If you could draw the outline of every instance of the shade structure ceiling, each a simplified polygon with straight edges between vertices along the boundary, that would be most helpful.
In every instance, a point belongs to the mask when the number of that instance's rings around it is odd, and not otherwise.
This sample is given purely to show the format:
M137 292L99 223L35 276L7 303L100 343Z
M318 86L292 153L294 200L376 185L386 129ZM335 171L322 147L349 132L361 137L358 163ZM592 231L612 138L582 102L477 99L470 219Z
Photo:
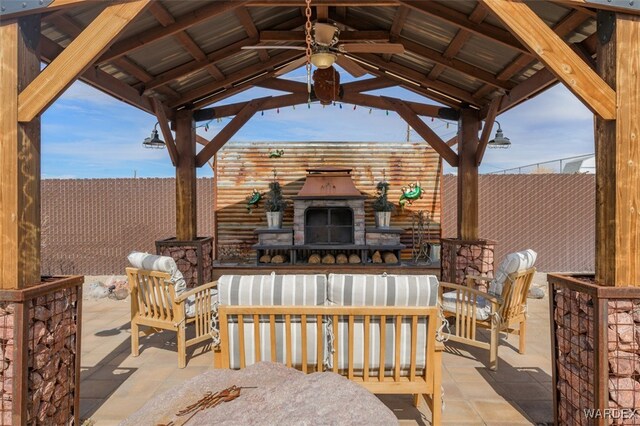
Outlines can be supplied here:
M149 110L150 98L158 98L171 109L186 107L198 109L218 102L277 75L279 69L305 56L305 51L275 49L247 50L242 47L258 45L304 46L305 9L303 0L197 1L163 1L154 2L128 26L111 46L81 78L90 84L138 107ZM435 1L365 0L364 1L312 0L312 20L335 23L341 30L341 39L351 39L366 43L394 42L402 44L406 52L399 54L354 53L345 55L374 77L391 80L395 84L453 108L468 106L486 108L495 97L513 94L513 99L503 105L502 110L512 107L544 90L556 82L555 78L482 4L474 0ZM583 7L544 1L528 2L534 12L582 57L592 64L595 54L596 11ZM43 14L42 23L42 59L48 63L77 37L106 6L107 2L89 2Z

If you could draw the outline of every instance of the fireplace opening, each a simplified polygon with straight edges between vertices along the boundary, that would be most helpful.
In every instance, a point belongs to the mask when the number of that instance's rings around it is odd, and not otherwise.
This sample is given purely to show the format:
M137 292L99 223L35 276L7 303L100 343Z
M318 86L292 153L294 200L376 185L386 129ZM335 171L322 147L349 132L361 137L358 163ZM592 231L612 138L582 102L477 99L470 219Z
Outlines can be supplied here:
M354 220L352 208L346 207L312 207L305 210L305 244L354 244Z

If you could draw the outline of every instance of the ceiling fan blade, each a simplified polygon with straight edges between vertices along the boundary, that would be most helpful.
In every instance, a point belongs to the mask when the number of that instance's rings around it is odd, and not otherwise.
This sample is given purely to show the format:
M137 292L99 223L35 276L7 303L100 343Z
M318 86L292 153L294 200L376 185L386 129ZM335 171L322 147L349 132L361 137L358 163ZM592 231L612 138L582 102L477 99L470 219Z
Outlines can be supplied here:
M370 53L393 54L401 54L405 52L404 46L402 44L394 43L351 43L347 44L342 44L337 47L340 52L351 53Z
M342 55L337 55L336 63L351 75L356 78L361 77L368 72L362 67L354 61Z
M315 41L318 44L324 46L331 46L337 28L331 24L321 23L315 23L314 27Z
M305 56L302 57L297 59L293 61L281 68L276 71L275 74L276 76L280 76L288 73L300 67L305 64L307 60Z
M240 48L243 50L247 50L268 49L279 49L296 50L305 51L306 49L305 47L297 46L272 45L257 45L255 46L244 46Z

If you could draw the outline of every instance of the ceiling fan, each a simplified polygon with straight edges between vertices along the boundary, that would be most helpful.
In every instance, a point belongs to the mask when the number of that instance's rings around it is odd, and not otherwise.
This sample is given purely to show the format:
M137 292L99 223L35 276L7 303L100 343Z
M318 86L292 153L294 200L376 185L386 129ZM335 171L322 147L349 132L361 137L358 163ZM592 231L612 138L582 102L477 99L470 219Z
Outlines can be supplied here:
M311 63L318 68L325 69L336 63L356 78L368 72L354 61L343 54L356 53L404 54L404 45L397 43L339 43L339 37L340 31L338 27L332 24L316 22L312 28L312 42L311 46L312 52L310 59ZM242 49L285 49L306 51L306 47L299 46L267 45L244 46ZM278 70L277 75L285 74L303 65L307 61L305 56L292 62Z

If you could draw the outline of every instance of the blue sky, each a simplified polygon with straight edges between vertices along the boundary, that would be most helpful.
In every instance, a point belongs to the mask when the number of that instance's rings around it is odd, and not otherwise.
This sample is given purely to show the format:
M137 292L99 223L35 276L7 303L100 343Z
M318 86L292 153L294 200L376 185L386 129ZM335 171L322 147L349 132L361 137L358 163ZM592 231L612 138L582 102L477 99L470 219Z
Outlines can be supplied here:
M73 85L42 115L42 178L100 178L137 177L174 177L175 172L166 151L145 149L141 143L150 133L156 121L154 116L125 104L78 81ZM488 149L480 169L484 173L512 167L590 153L594 152L593 115L569 91L559 84L535 98L501 115L498 119L506 136L510 138L512 145L508 150ZM354 110L352 105L322 107L318 104L312 104L310 109L303 105L258 113L229 141L257 141L274 142L299 141L365 141L396 142L406 140L407 124L393 112L358 107ZM455 135L458 123L426 118L426 122L445 140ZM404 89L394 88L370 92L428 103L432 102ZM263 96L283 93L262 89L251 89L222 102L226 104ZM199 123L198 133L210 140L228 120L210 122L206 132L203 123ZM300 69L281 78L305 81L304 69ZM198 176L212 176L211 168L206 166L198 170ZM413 130L410 134L412 142L422 140ZM343 83L353 80L345 72L341 72ZM456 171L445 166L445 173Z

